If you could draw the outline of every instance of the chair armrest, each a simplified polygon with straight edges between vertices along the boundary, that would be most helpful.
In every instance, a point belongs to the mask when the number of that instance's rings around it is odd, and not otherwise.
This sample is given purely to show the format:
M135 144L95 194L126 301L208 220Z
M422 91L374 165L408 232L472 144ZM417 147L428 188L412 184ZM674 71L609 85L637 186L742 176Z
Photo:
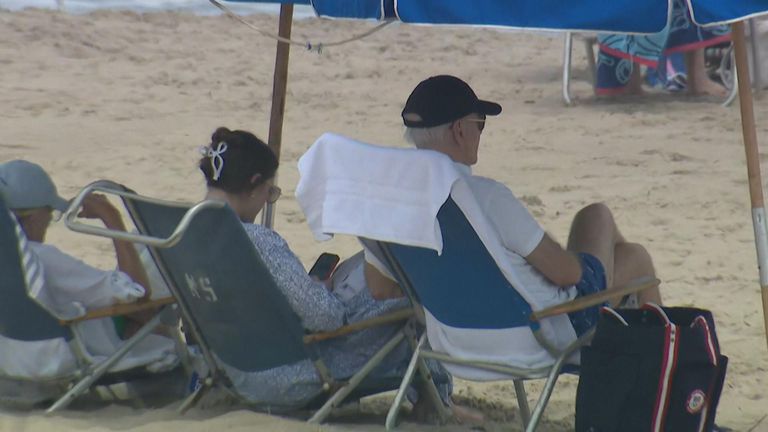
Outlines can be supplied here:
M69 207L64 213L63 217L65 224L70 230L86 234L144 244L155 247L166 248L172 247L178 243L196 215L207 208L220 208L226 205L223 201L209 200L201 201L194 205L152 198L139 195L122 185L106 180L101 180L92 183L83 188L70 203ZM78 221L77 215L86 196L93 192L95 192L122 197L124 203L127 198L134 200L179 207L185 207L190 206L171 234L166 238L115 230L84 223Z
M414 316L414 312L412 308L406 308L394 312L343 326L335 330L326 332L321 332L305 335L303 339L305 344L308 344L320 341L334 338L346 335L358 331L369 328L393 323L405 320Z
M101 318L125 315L156 308L177 302L174 297L167 297L154 300L115 305L93 310L80 317L69 320L59 320L60 325L69 325L84 321Z
M536 321L553 316L572 312L603 303L611 298L621 297L660 285L660 279L649 277L642 277L634 280L625 285L574 299L574 300L533 312L530 318L532 321Z

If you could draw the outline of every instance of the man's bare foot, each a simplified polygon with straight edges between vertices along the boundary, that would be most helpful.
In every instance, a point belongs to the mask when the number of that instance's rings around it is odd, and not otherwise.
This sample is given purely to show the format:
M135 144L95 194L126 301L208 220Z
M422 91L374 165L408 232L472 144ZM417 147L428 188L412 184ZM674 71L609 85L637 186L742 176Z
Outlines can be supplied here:
M725 97L728 93L726 88L719 84L707 78L702 78L704 79L693 81L695 80L689 80L687 90L688 95L695 96L714 96Z
M416 402L411 410L410 417L414 422L433 424L438 424L442 421L454 422L458 424L473 426L482 426L485 422L485 417L481 411L467 406L456 404L451 401L448 410L451 417L444 419L440 419L440 414L431 403L423 399Z
M596 96L600 98L610 99L625 96L643 96L645 93L642 87L643 82L640 65L634 64L628 83L622 88L620 88L602 91L595 89Z

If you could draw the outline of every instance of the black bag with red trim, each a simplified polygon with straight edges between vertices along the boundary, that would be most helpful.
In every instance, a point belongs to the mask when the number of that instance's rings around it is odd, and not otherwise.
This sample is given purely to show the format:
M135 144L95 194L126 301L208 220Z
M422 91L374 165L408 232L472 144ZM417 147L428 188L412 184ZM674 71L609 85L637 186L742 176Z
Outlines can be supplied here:
M713 317L710 311L686 307L668 308L646 303L641 309L617 309L603 308L591 345L582 349L580 378L578 386L576 406L576 432L709 432L713 430L716 411L724 381L728 358L720 353Z

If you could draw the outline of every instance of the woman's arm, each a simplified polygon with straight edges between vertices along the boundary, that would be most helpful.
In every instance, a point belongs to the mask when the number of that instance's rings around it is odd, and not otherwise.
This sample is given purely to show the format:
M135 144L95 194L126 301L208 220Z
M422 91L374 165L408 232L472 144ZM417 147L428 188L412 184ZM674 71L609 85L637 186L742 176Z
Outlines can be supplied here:
M346 312L343 303L327 289L324 283L312 279L307 273L303 265L296 255L291 251L284 239L273 231L261 226L249 224L245 224L246 231L254 244L259 254L294 311L301 318L304 328L313 331L328 331L333 330L345 324Z

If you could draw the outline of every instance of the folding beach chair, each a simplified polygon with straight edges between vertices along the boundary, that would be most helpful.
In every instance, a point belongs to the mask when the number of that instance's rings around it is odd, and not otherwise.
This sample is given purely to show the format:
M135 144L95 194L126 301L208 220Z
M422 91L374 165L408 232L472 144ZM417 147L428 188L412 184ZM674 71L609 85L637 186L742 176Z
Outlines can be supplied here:
M300 181L295 194L315 237L322 240L336 234L355 235L365 244L368 262L392 274L414 306L414 315L427 330L416 344L411 362L387 418L387 429L394 427L403 396L413 372L428 359L440 360L455 376L472 380L513 379L523 421L529 431L535 429L564 364L590 338L589 334L577 338L566 313L655 286L659 281L653 280L577 299L562 305L546 307L525 286L492 225L486 218L462 170L446 155L434 151L376 146L326 132L299 160ZM531 416L522 380L547 377L547 383Z
M609 298L628 295L657 285L659 281L651 279L637 281L630 286L596 294L536 312L506 278L459 206L450 196L436 215L442 231L443 247L441 256L431 249L384 242L363 241L378 256L382 256L416 309L424 316L424 310L441 323L454 328L483 330L519 328L529 328L544 350L548 351L554 360L551 365L537 368L523 368L489 362L463 359L426 348L424 337L419 342L412 357L420 359L430 358L449 364L489 371L506 376L513 381L523 424L527 431L535 430L551 394L558 376L562 371L577 372L577 368L566 364L567 359L591 339L591 331L579 338L563 349L556 348L540 332L540 320L605 302ZM531 416L523 380L546 378L546 383ZM394 427L403 393L411 377L407 373L387 417L387 429Z
M140 196L102 182L98 182L83 190L76 200L93 191L121 195L141 234L113 233L98 227L87 227L89 233L107 236L129 236L134 241L149 245L162 274L178 303L185 329L199 348L208 367L208 375L200 379L201 384L180 407L181 413L193 405L205 391L215 386L221 387L247 405L272 409L254 404L233 385L223 364L244 372L257 372L308 360L314 364L323 384L327 399L308 422L321 423L332 410L346 400L397 388L400 378L378 382L365 378L405 337L405 330L401 330L390 340L352 377L333 378L313 348L314 342L340 336L372 326L404 321L413 315L410 309L352 324L331 332L307 334L255 249L234 212L221 201L204 201L192 206ZM70 226L76 230L84 230L79 226Z
M3 385L13 389L13 395L4 395L4 402L30 407L54 398L59 398L47 411L52 412L65 406L95 385L109 385L122 382L148 374L145 366L167 356L163 351L147 351L140 362L125 355L145 339L161 322L160 313L131 338L123 342L119 349L107 358L90 354L78 329L80 323L88 319L114 316L160 306L168 302L147 303L140 305L129 304L91 311L85 315L71 320L59 320L29 296L29 290L38 290L44 282L43 270L28 246L26 237L12 214L0 197L0 286L4 296L0 304L0 333L6 340L8 350L12 346L21 350L45 341L47 349L39 353L54 357L57 353L72 359L72 368L61 367L61 371L50 370L34 378L11 372L2 374ZM6 353L5 360L10 360L14 353ZM14 367L6 365L5 370L14 370Z

